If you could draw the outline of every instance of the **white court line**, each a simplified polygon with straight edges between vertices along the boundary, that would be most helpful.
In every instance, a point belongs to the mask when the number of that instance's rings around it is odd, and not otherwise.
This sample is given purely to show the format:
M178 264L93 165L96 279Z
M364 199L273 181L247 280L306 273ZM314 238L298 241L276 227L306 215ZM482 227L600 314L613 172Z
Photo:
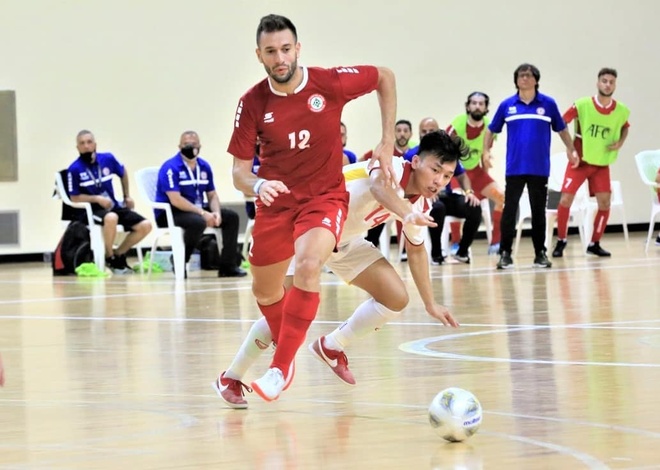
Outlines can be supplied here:
M185 290L180 292L173 291L147 292L142 292L115 294L108 294L85 296L59 297L28 299L0 300L0 305L23 304L63 301L72 301L96 299L109 298L147 297L150 296L161 296L165 294L180 295L184 295L196 293L213 292L221 292L229 290L235 291L246 290L250 290L251 286L228 289L222 287Z
M559 445L526 437L483 430L480 430L479 434L499 438L506 439L548 449L557 453L568 456L580 461L592 469L601 470L610 468L606 464L592 456L569 447ZM39 401L16 399L0 399L0 403L15 403L30 406L37 406L46 407L65 404L76 406L96 406L100 405L105 408L113 408L113 404L99 401L60 400L43 400ZM186 427L198 420L187 413L176 413L171 411L161 412L154 410L120 406L119 409L125 409L129 411L154 412L168 416L176 417L183 416L189 418L182 423ZM362 402L354 405L375 407L379 406L424 409L427 407L415 405L381 404L370 402ZM295 399L291 403L303 401L321 404L333 403L338 404L346 402L338 400L305 400ZM548 418L525 415L520 415L504 413L485 413L489 414L497 414L530 419L546 419ZM587 426L606 427L606 425L585 422ZM624 428L626 432L639 431L629 428ZM100 439L93 439L89 442L98 443Z
M475 356L452 353L433 350L426 348L429 343L441 342L456 339L482 335L546 329L548 327L514 327L507 329L498 329L494 330L465 333L460 333L436 337L424 338L404 343L399 346L399 349L408 353L437 358L478 362L505 363L532 364L557 365L607 366L616 367L649 368L660 368L660 364L642 363L610 362L576 361L528 359L501 358L489 356ZM555 327L560 329L561 325Z
M595 470L608 470L611 468L603 462L588 454L581 452L569 447L553 444L549 442L536 440L526 437L496 432L482 431L480 434L507 439L531 445L548 449L561 454L569 456L578 460L585 464L589 468Z
M0 300L0 305L26 304L35 303L70 301L84 300L95 298L117 298L140 297L146 297L168 293L175 293L174 289L167 292L149 292L118 294L106 294L94 296L53 297L49 298ZM494 275L508 275L546 272L544 273L593 270L594 267L585 266L560 269L544 270L533 269L528 271L512 270L503 270L504 272L490 272L482 274L476 274L466 273L462 274L436 275L431 275L431 279L442 279L489 276ZM177 294L185 294L205 292L228 291L243 291L251 289L251 285L246 281L244 286L225 286L221 285L217 287L206 289L186 289ZM609 269L619 269L636 268L641 265L616 265L606 267ZM321 286L334 285L346 285L342 280L321 282ZM146 282L134 283L130 285L140 284L149 285L154 285L150 282ZM408 281L412 279L408 276L403 275L402 279ZM5 281L0 281L0 284L5 283ZM166 285L172 285L171 282Z
M514 418L520 418L534 420L546 421L592 427L626 433L633 434L655 439L660 439L660 433L622 426L591 422L587 421L562 418L528 415L514 413L489 411L483 413Z

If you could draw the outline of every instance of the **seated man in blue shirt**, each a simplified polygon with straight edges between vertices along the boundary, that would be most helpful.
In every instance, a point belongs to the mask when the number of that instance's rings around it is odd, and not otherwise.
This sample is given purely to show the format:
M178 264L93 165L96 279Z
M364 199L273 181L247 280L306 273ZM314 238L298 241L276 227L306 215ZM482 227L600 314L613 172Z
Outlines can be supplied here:
M156 201L170 203L175 224L184 229L185 258L186 264L207 227L219 227L222 231L222 251L220 256L219 277L241 277L248 274L239 267L237 244L239 221L238 215L235 211L222 208L214 186L212 170L208 162L198 156L201 147L198 134L193 131L186 131L181 135L179 147L180 151L161 166L158 177ZM155 210L156 223L160 227L168 226L164 210ZM209 204L204 205L204 194Z
M73 202L91 202L95 222L103 226L103 234L105 245L106 264L114 273L133 273L126 261L126 252L141 241L151 230L151 223L134 211L134 201L130 196L127 172L122 164L110 153L97 153L94 135L88 130L81 130L77 136L77 148L80 156L68 167L67 190ZM120 176L124 198L123 205L119 203L115 197L112 182L113 175ZM130 232L116 250L113 247L118 223L123 225L124 229ZM80 221L87 222L86 218Z

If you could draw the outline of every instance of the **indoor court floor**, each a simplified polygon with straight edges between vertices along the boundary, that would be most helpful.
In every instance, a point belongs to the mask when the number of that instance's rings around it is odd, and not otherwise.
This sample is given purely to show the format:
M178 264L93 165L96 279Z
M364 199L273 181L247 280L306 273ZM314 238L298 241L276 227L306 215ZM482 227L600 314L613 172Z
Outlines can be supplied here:
M411 303L400 319L346 350L358 386L348 389L303 346L298 354L296 380L277 402L265 403L254 393L247 395L249 410L230 410L210 387L218 372L226 368L258 312L250 291L251 278L218 280L214 272L193 272L184 283L176 284L172 274L116 276L105 279L54 277L46 263L0 264L0 349L6 369L6 386L0 390L0 469L9 469L409 469L660 469L660 248L652 244L645 255L641 233L634 233L626 243L621 234L607 234L602 245L613 253L611 260L585 257L576 236L571 236L565 257L548 270L533 269L531 241L524 238L514 270L495 271L496 257L487 257L484 239L474 242L473 263L431 267L437 300L449 307L463 326L453 331L427 317L405 263L394 263L410 287ZM427 408L435 394L450 385L468 389L479 398L485 412L479 433L463 443L447 444L429 427ZM317 319L309 331L308 342L334 329L367 296L329 274L323 274L322 302ZM270 362L267 352L248 374L246 383L262 375Z

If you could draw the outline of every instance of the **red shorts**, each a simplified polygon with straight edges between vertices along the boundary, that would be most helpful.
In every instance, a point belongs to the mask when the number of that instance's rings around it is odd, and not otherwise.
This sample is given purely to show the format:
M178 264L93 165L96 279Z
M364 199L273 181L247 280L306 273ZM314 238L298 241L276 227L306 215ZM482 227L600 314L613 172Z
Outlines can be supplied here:
M610 170L609 166L597 166L582 162L577 168L567 167L562 187L562 192L574 195L586 179L589 184L589 190L591 197L597 193L607 193L611 192L610 177Z
M470 179L471 185L476 197L480 200L484 199L485 197L481 192L490 184L494 182L494 179L480 166L478 166L470 170L466 170L466 173L469 179Z
M264 266L277 263L291 258L294 254L294 244L296 239L313 228L322 227L332 232L338 243L348 212L349 192L334 192L317 196L292 208L270 207L260 206L256 213L254 229L252 234L253 240L249 258L250 263L256 266Z

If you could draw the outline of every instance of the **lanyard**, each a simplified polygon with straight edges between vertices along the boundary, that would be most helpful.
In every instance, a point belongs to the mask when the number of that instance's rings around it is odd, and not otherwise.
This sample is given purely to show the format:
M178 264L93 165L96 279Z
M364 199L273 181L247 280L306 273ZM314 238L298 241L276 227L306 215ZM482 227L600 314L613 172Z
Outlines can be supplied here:
M102 184L102 176L100 166L100 165L97 161L97 170L98 178L95 177L92 171L87 167L86 170L87 173L94 182L97 188L101 188Z
M203 200L200 195L199 188L200 178L201 180L200 171L200 166L198 161L196 167L196 178L190 167L186 163L185 166L189 175L191 181L192 181L195 188L196 198L196 202L199 201L201 202Z

